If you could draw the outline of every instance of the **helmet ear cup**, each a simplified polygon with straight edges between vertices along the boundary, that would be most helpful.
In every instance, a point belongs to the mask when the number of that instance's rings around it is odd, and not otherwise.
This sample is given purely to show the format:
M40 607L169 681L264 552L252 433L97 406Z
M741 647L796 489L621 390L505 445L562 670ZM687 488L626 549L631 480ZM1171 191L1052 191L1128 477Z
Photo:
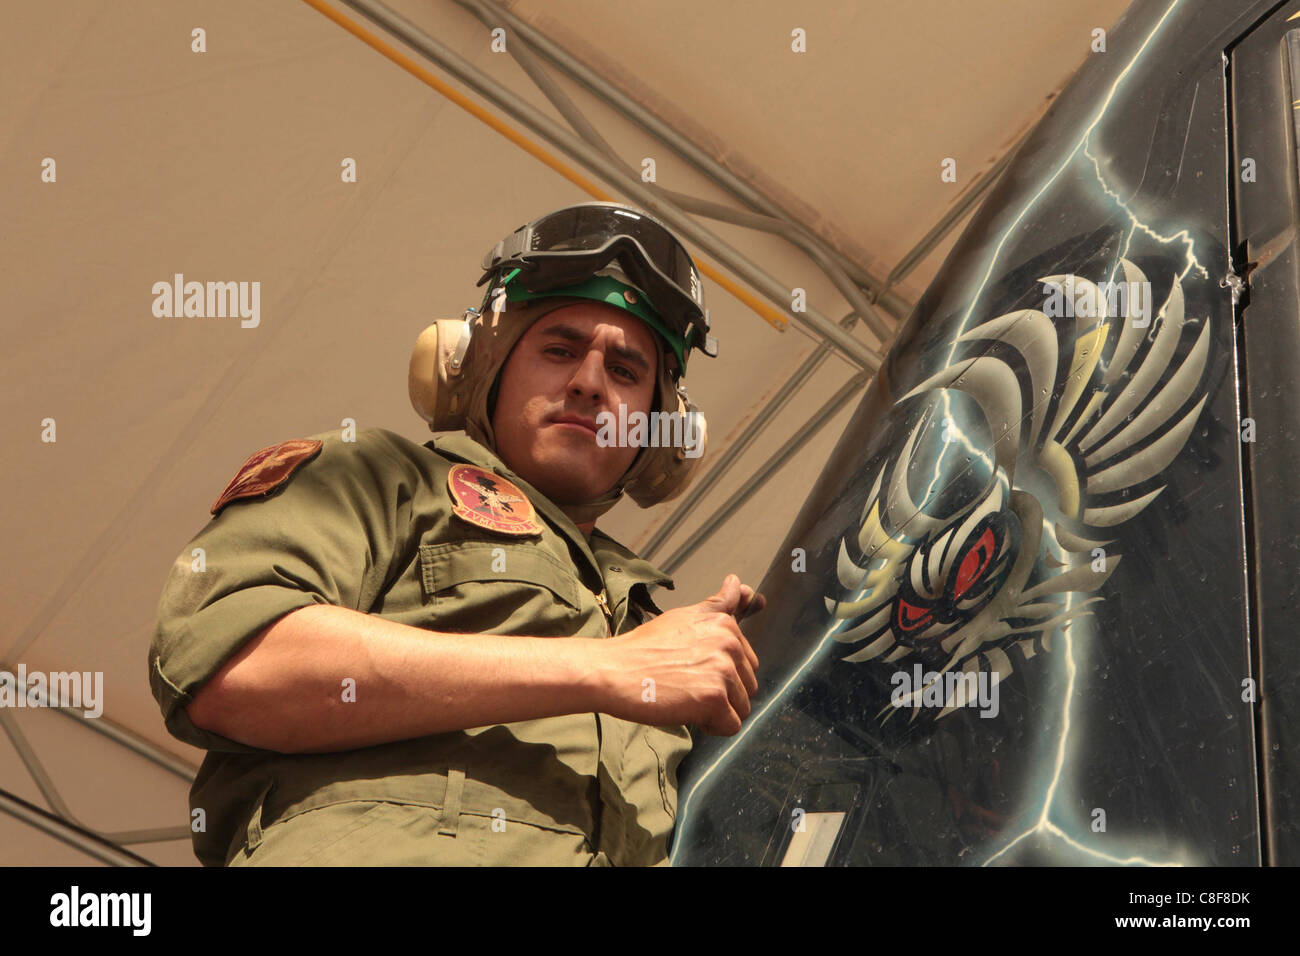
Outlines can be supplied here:
M645 448L647 458L643 467L636 469L636 474L625 484L624 489L640 507L646 508L674 498L684 492L699 472L707 447L707 422L704 415L692 405L688 405L679 392L674 390L672 394L676 401L676 409L683 423L683 447L663 446Z
M469 329L465 320L445 319L436 321L421 332L414 347L409 364L408 390L412 406L434 432L460 429L464 427L470 389L464 358Z
M504 310L505 300L503 296L490 312L483 315L469 309L462 318L437 320L418 336L410 358L408 376L408 393L413 407L433 432L463 430L491 449L493 445L486 406L489 387L499 373L514 345L533 321L550 311L581 300L557 297L533 303L513 304L508 313Z

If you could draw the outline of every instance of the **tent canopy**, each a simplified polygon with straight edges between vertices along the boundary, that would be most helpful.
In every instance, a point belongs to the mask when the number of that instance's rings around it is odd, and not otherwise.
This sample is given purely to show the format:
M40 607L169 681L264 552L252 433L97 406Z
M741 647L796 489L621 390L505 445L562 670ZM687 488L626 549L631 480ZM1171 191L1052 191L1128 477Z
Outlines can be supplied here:
M48 709L0 709L8 741L0 745L0 860L8 864L191 863L186 791L202 754L168 736L147 686L145 658L166 573L239 465L257 448L354 423L428 440L406 397L406 361L421 328L477 304L478 259L496 239L545 211L592 198L615 198L671 215L703 268L718 358L695 357L687 385L710 422L709 466L684 515L681 500L644 511L626 500L599 522L602 529L676 575L678 587L661 605L694 603L716 590L728 571L757 586L779 546L890 340L1009 152L1049 105L1126 3L1106 0L1050 8L1027 0L851 4L611 4L582 0L405 0L388 5L402 19L381 27L353 3L75 2L15 6L0 40L0 169L7 348L3 357L5 488L4 667L103 673L102 717L88 719ZM155 315L155 283L188 280L258 284L257 320Z

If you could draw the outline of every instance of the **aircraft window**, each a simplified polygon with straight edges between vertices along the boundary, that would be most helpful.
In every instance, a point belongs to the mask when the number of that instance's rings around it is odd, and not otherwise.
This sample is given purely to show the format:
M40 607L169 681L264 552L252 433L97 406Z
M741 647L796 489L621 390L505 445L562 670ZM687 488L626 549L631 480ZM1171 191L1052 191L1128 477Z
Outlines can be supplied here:
M835 840L846 816L845 812L809 812L803 816L803 830L795 830L780 865L784 867L816 867L825 866L835 844Z

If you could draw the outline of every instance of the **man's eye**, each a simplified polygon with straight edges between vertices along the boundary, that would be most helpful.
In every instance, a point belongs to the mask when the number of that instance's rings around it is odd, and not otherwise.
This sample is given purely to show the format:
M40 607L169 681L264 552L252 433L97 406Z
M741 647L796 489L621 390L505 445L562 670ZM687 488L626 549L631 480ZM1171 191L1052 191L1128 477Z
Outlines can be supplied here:
M545 353L561 355L565 357L572 357L572 352L564 346L554 345L544 349Z
M623 374L625 380L632 384L636 383L638 380L636 374L628 368L623 366L615 366L614 370Z

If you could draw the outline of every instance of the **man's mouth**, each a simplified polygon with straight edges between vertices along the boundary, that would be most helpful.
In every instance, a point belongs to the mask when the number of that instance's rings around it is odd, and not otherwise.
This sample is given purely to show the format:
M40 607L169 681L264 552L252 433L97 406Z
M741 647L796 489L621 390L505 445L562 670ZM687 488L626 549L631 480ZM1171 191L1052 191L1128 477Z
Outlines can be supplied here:
M599 429L594 419L585 418L578 415L562 415L552 419L552 424L557 424L580 428L590 431L594 435L598 433Z

